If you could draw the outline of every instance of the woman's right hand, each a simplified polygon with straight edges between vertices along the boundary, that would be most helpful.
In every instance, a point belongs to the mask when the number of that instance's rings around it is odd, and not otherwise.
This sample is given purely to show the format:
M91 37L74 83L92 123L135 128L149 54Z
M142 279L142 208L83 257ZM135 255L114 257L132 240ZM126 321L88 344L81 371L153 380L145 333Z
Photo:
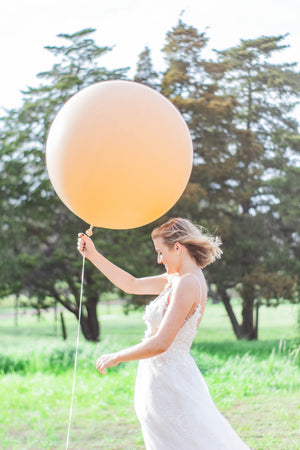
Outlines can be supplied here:
M79 233L78 236L77 247L78 251L88 259L90 259L92 256L96 251L96 250L95 246L93 242L88 236L83 233Z

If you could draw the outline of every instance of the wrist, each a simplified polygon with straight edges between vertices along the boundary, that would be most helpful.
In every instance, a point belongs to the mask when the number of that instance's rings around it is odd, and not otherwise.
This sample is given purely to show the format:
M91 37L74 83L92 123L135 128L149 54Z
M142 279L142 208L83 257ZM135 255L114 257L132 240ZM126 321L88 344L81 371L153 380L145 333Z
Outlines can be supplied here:
M122 363L122 360L120 352L116 352L115 354L114 352L114 360L116 364L116 365L120 363L121 361Z
M97 255L99 255L99 254L96 249L95 247L94 249L92 249L89 253L89 255L87 255L87 259L88 259L92 262L93 262L97 259Z

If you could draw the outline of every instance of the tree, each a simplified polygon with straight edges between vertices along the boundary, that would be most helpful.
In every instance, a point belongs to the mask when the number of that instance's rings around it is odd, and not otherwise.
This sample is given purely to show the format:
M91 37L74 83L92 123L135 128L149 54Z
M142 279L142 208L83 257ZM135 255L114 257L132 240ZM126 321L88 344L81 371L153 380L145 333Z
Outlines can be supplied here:
M293 301L296 278L287 275L287 267L280 267L280 260L289 253L289 246L268 212L272 208L273 214L279 214L275 192L271 190L270 179L274 180L279 169L283 175L291 161L290 155L298 149L299 139L296 121L288 114L293 110L295 97L299 92L299 74L293 71L293 65L275 65L267 62L271 53L281 48L277 44L282 38L262 38L255 41L242 41L241 47L221 52L218 62L204 61L200 53L207 41L205 35L179 21L178 25L167 36L167 42L164 51L167 56L168 68L162 80L162 90L182 112L189 125L193 139L195 158L191 181L176 211L198 221L221 234L224 242L224 256L208 274L209 281L217 285L219 295L223 302L237 338L257 339L258 321L258 309L266 295L267 303L271 304L271 298L281 301L283 296ZM231 304L232 287L242 295L242 320L240 324ZM276 253L277 241L281 241L282 253ZM282 281L281 287L275 281L276 277ZM271 229L273 238L266 239ZM256 323L253 315L256 308Z
M146 46L144 50L140 53L139 58L137 66L136 74L133 81L138 82L148 86L154 89L158 89L159 87L158 78L158 74L154 71L151 57L151 53L150 49Z
M284 244L286 249L283 260L283 252L281 252L281 259L278 264L280 268L284 267L286 272L297 281L295 288L295 299L299 301L300 283L299 272L300 274L300 238L299 234L300 226L299 203L300 189L299 183L300 168L295 160L293 165L288 165L284 174L267 181L265 189L268 195L273 195L278 201L271 205L268 213L270 216L270 221L279 230L281 238L277 241L281 246Z
M229 287L237 286L242 298L243 305L241 325L233 321L233 326L238 337L257 338L258 326L258 309L264 297L269 305L274 298L275 304L284 299L295 300L296 279L289 271L290 264L283 265L291 256L291 242L284 234L279 224L282 219L281 195L274 188L279 179L286 176L293 164L293 155L299 151L299 141L298 124L291 114L295 105L295 98L299 97L300 74L295 71L295 64L274 64L269 61L273 53L286 48L282 43L284 36L262 37L255 40L242 40L239 46L220 52L220 62L227 67L223 83L223 91L229 95L234 95L238 101L234 117L238 140L234 150L237 160L235 173L229 182L232 186L231 191L231 202L236 209L225 215L227 223L227 231L224 230L224 239L229 245L234 242L234 251L224 252L224 266L220 266L219 291L226 306L232 314L228 292ZM229 267L236 275L233 283L224 276ZM256 320L254 321L254 307L256 311Z
M231 171L233 158L228 149L233 139L232 117L236 103L235 98L219 93L218 80L224 75L225 65L203 60L202 51L207 44L208 39L204 33L200 33L194 28L185 24L180 19L178 24L172 31L167 34L167 41L163 50L168 67L162 79L162 93L167 96L182 113L189 127L193 141L195 158L191 181L178 207L183 212L198 221L200 215L200 209L209 204L208 197L213 201L217 200L215 194L226 196L226 189L222 189L222 185L227 179ZM197 207L201 201L201 208Z
M155 258L149 237L151 228L174 215L186 216L221 235L224 242L224 258L206 271L209 284L217 286L217 293L223 302L237 338L257 339L259 308L261 304L276 305L284 299L299 301L299 262L298 168L300 141L297 122L291 116L299 90L299 76L294 65L271 64L270 59L273 53L284 48L283 36L244 41L237 47L220 52L218 61L206 61L201 54L208 41L207 36L180 21L168 34L164 48L167 67L161 78L161 86L156 85L149 49L141 53L135 79L161 90L182 113L190 128L194 146L194 166L190 182L183 196L170 212L154 224L136 230L122 231L102 230L95 234L94 241L104 254L136 276L152 274ZM1 230L6 237L0 250L3 267L0 274L0 295L25 292L41 305L53 298L78 317L81 261L75 248L77 233L87 226L68 211L54 193L45 170L44 153L49 125L64 102L80 89L97 81L126 77L126 69L109 71L99 65L99 58L111 48L97 46L91 37L94 30L88 29L69 35L59 35L66 45L46 48L58 58L51 70L38 75L41 85L24 91L24 104L19 110L12 110L0 121L1 155L0 206L2 215ZM87 263L83 313L81 323L82 331L88 340L97 340L100 335L96 309L101 293L111 289L110 283ZM242 318L241 323L232 308L231 293L234 288L242 296Z
M42 81L39 87L27 89L24 93L24 104L19 110L12 111L2 120L1 135L1 170L4 175L1 180L1 207L2 217L1 230L7 234L14 229L14 239L7 239L1 251L5 269L1 273L1 297L10 293L24 292L38 300L39 306L47 298L51 297L64 306L78 318L79 312L80 268L81 262L76 250L76 238L78 231L87 227L80 220L70 213L53 192L46 172L44 155L46 138L49 126L57 112L65 101L80 89L96 81L126 77L126 69L109 71L99 65L99 58L111 49L107 47L98 47L90 36L94 30L88 29L70 35L59 35L67 44L60 47L47 47L59 60L50 71L37 75ZM87 264L85 294L81 326L84 336L89 340L98 340L100 333L96 310L100 293L107 288L107 282L99 276ZM110 232L105 230L98 240L105 250Z
M229 210L234 207L229 202L230 197L227 182L231 177L236 161L235 156L230 150L235 138L235 128L232 122L236 105L235 97L224 94L220 91L219 84L224 75L226 65L205 60L201 53L209 41L204 33L200 33L194 28L180 21L167 36L166 44L163 50L166 55L166 60L168 67L162 79L162 91L180 110L188 124L193 141L194 151L194 165L190 182L181 200L169 214L174 215L184 215L212 230L219 230L219 218L215 211L225 207ZM216 262L213 270L207 269L207 277L210 285L217 283L216 274L216 267L224 262Z

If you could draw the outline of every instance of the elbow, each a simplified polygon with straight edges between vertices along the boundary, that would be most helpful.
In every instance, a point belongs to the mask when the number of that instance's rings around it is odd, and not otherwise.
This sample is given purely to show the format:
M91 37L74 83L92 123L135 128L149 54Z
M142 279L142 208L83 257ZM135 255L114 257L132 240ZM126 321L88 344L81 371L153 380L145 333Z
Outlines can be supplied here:
M171 342L169 343L165 342L161 347L161 351L162 353L167 351L169 348L171 344Z
M158 355L163 353L167 351L169 347L167 346L159 346L159 349L158 347L157 353Z
M136 294L136 288L135 286L136 278L132 276L131 275L128 281L127 281L125 285L121 288L123 292L125 292L127 294Z
M171 345L167 342L158 338L155 344L155 354L159 355L167 351L170 346Z
M144 295L145 293L142 284L144 283L141 283L139 278L133 277L135 276L130 275L130 277L128 281L127 280L126 289L127 290L123 291L129 294L140 295Z

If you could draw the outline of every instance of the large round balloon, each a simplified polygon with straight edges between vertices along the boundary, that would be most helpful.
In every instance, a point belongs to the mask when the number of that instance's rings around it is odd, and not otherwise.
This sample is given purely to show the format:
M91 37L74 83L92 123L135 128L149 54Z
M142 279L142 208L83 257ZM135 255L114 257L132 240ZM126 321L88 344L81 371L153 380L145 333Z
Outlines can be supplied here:
M50 179L57 194L67 207L86 222L95 226L116 229L127 229L141 226L153 221L168 211L176 202L184 191L191 173L193 155L191 139L187 125L178 111L165 97L148 87L134 82L115 80L96 83L86 88L70 98L58 113L50 129L46 149L46 161Z

